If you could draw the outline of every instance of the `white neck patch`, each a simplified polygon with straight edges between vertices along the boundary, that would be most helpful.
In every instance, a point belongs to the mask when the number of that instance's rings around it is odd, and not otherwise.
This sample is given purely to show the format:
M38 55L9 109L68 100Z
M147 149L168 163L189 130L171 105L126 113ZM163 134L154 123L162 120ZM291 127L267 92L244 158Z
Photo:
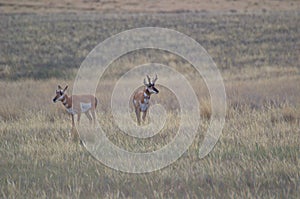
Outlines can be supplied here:
M65 95L64 93L63 95L58 98L57 101L59 101L63 99Z
M144 97L148 97L150 96L145 93L147 92L144 92Z

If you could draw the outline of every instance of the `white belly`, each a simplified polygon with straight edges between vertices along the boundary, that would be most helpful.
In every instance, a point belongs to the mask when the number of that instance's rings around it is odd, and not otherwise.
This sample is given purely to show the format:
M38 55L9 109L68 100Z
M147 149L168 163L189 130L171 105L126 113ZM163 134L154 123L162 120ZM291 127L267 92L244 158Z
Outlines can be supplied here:
M148 109L149 104L147 103L141 103L140 106L141 111L144 112Z
M80 103L80 112L84 113L88 111L90 109L91 109L92 106L91 103ZM67 111L69 113L74 115L77 114L78 110L76 110L72 108L68 108Z
M76 113L74 109L73 108L69 108L68 107L67 112L73 115L77 114Z

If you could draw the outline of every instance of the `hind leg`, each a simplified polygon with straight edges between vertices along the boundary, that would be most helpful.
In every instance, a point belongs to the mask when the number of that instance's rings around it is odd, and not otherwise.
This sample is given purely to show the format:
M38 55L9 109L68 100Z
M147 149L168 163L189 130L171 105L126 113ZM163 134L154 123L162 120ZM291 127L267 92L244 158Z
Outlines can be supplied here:
M142 117L143 121L145 122L146 117L147 113L147 111L144 111Z
M79 112L77 116L77 122L79 126L80 123L81 113Z
M93 124L95 127L96 121L96 117L95 110L91 110L93 120Z
M92 122L92 118L89 112L87 111L85 114L89 120L91 125Z

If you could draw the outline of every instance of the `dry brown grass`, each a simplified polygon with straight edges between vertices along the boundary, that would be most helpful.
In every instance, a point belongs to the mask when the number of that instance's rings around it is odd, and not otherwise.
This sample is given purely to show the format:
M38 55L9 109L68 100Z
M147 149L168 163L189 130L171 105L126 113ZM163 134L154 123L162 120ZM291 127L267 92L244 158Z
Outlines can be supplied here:
M279 12L264 14L225 14L181 13L175 6L169 9L180 13L164 14L101 14L97 13L49 14L2 14L0 22L1 29L0 74L0 198L299 198L300 182L299 154L300 132L300 113L299 39L299 12ZM117 60L102 80L96 95L100 102L97 110L98 120L113 143L127 150L143 152L155 150L169 143L178 129L179 119L177 110L178 104L177 100L169 101L172 96L167 90L160 87L161 93L150 100L161 103L167 107L167 121L162 132L152 138L143 140L127 136L117 128L110 113L110 91L123 72L129 69L129 65L143 64L151 61L168 65L185 74L194 89L199 100L201 113L201 123L193 143L181 158L166 168L145 174L129 174L114 170L100 163L78 143L70 141L71 121L61 104L53 104L52 100L57 84L69 84L71 90L73 73L90 50L100 42L112 35L128 29L144 26L158 26L174 29L189 35L205 47L221 70L227 93L227 114L223 133L213 150L204 159L199 159L198 150L208 126L211 113L210 98L205 85L186 62L168 54L145 52L144 56L138 53L121 60ZM76 4L58 8L55 0L53 5L48 5L48 1L29 1L35 5L23 6L27 1L10 1L10 5L5 4L0 0L0 11L14 12L77 11ZM253 3L254 11L263 4L281 4L275 8L285 10L282 5L293 4L293 8L298 9L296 1L245 1ZM149 11L155 10L157 5L156 1L139 1ZM103 1L99 1L99 9L106 9L112 4L117 4L121 1L113 1L102 7ZM131 5L123 6L124 10L138 9L133 0ZM228 1L227 6L231 7L243 1ZM97 8L94 1L84 4ZM224 1L210 1L212 6ZM47 9L43 6L34 6L47 3ZM47 79L51 77L70 79ZM151 10L149 4L156 4ZM32 77L40 80L25 79ZM64 5L67 1L59 1Z
M300 120L299 87L296 83L300 78L298 74L284 76L281 72L281 80L274 76L252 80L256 76L256 72L248 73L244 80L240 74L238 81L234 76L224 73L225 84L228 96L228 107L226 121L222 136L212 152L205 159L199 159L197 153L198 147L203 138L203 133L207 127L210 115L210 108L209 95L198 95L201 106L202 120L197 137L187 152L173 164L163 169L147 174L127 174L110 169L97 161L80 145L68 140L68 135L71 129L71 121L62 106L51 102L57 84L69 84L72 89L72 81L65 81L58 79L54 79L42 81L28 80L22 80L14 82L0 82L1 93L0 116L1 158L0 163L1 187L0 192L1 198L99 198L114 198L118 197L133 198L145 197L150 198L182 197L247 198L298 198L300 185L299 150L300 135L299 128ZM129 150L152 151L168 143L173 136L172 132L176 131L176 117L170 112L170 120L166 123L165 132L158 135L147 141L141 141L120 134L118 129L112 122L107 110L102 103L98 110L98 119L103 126L112 142ZM156 99L166 100L162 91ZM112 87L113 81L107 79L107 88ZM96 95L101 99L103 95L99 89ZM199 89L199 82L194 82L193 86ZM109 100L108 95L104 99Z

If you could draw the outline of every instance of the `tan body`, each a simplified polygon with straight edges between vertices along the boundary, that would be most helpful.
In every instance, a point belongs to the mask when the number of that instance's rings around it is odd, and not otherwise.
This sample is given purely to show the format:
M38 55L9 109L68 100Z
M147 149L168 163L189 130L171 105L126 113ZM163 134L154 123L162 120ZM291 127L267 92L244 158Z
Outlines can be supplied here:
M147 111L150 105L149 103L151 94L158 94L159 92L155 87L155 81L157 80L157 76L151 83L149 76L147 76L149 84L148 82L148 85L144 79L144 83L146 87L143 90L139 91L136 92L133 97L133 103L135 110L137 121L138 125L140 125L140 115L141 111L143 113L142 117L143 121L145 121L147 113Z
M146 117L146 116L148 108L149 108L150 93L148 94L146 94L146 89L143 90L136 93L135 94L133 98L133 102L137 119L137 122L140 126L140 113L143 112L142 118L144 122Z
M78 115L77 119L78 123L79 124L82 113L86 113L85 114L91 123L94 119L94 125L96 119L95 110L97 106L98 101L95 96L91 95L76 95L68 96L65 92L68 87L67 85L64 90L59 86L58 85L58 90L56 90L56 95L53 99L53 102L61 101L72 118L72 130L74 130L75 125L74 116L76 114ZM73 131L72 132L73 135Z
M76 126L75 125L74 119L74 115L77 114L78 115L77 119L79 125L81 114L81 113L85 113L85 114L91 122L93 119L95 123L95 110L97 106L97 99L92 95L73 95L69 97L66 95L65 94L66 101L66 105L64 104L67 110L71 115L72 117L72 127ZM84 107L84 105L87 105L90 104L90 109L88 106ZM90 114L91 111L92 117Z

